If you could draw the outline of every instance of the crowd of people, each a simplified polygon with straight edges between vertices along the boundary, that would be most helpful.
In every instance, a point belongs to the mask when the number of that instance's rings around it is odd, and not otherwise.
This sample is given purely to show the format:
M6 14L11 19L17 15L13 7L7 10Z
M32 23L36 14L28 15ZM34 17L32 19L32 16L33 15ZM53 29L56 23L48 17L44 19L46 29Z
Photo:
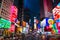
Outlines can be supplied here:
M42 40L43 39L41 35L42 34L39 34L35 32L33 33L34 32L30 32L27 34L22 33L18 32L20 33L16 32L18 33L13 33L9 35L1 36L0 35L0 40ZM45 39L45 38L44 37L44 39Z
M44 35L40 33L34 32L30 32L27 34L22 33L18 32L17 33L13 33L10 35L0 36L0 40L56 40L52 38L53 39L49 39L52 37L45 35Z

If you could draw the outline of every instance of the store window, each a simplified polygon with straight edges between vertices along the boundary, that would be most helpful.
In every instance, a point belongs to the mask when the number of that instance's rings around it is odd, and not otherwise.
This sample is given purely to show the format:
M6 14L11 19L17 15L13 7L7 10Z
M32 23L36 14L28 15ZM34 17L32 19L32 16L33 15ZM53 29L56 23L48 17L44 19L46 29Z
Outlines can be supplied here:
M2 0L0 0L0 8L1 6Z

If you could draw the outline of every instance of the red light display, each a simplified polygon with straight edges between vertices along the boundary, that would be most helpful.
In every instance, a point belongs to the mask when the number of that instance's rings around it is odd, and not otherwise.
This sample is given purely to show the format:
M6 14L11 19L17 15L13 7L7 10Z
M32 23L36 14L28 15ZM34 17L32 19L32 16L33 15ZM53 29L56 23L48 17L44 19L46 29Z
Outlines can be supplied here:
M10 32L14 32L15 30L15 25L13 24L11 24L11 26L9 30Z
M56 14L55 13L54 19L57 20L60 18L60 15Z
M58 30L60 30L60 22L57 22L56 25Z
M44 30L47 31L53 31L51 30L53 29L48 26L46 26Z
M10 20L11 22L15 22L15 20L17 17L17 8L15 6L11 6L11 11Z
M56 6L53 10L53 15L55 20L59 19L60 17L60 6Z
M10 21L14 23L17 17L17 10L16 6L11 6L11 10L10 14L11 12L10 17ZM11 24L11 26L9 30L10 32L14 32L15 30L15 25L13 24Z

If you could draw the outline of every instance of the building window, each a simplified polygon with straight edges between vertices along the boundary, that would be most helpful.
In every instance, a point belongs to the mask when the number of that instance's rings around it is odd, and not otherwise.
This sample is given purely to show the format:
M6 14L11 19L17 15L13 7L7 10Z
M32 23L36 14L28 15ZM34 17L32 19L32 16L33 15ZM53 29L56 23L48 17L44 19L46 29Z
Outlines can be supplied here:
M2 0L0 0L0 8L1 6Z

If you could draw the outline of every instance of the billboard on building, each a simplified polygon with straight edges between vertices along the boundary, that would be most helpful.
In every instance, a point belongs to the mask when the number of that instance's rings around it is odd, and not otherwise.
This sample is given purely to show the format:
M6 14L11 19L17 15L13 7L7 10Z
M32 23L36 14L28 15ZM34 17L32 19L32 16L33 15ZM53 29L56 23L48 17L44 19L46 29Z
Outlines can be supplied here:
M12 23L8 20L1 18L0 19L0 28L10 28L11 24Z
M53 10L53 12L54 20L58 20L60 17L60 2Z
M10 16L10 20L11 22L15 22L15 21L17 17L17 10L18 10L16 6L11 6L11 10L10 14L11 12Z

